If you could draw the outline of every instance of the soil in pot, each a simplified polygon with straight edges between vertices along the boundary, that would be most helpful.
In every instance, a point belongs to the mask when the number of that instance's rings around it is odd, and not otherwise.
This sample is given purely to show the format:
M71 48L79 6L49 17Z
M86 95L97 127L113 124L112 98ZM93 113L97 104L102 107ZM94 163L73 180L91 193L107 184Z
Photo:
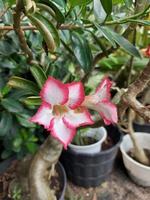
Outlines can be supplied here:
M8 169L3 173L0 172L0 200L14 200L13 196L18 194L18 199L22 200L21 188L18 187L18 183L16 182L17 176L16 170L19 163L19 161L15 161L17 160L13 161ZM57 165L56 168L55 177L54 175L51 179L50 187L54 190L56 191L56 196L58 200L62 200L61 194L62 196L62 192L64 189L64 181L62 181L62 176L60 173L60 166ZM27 196L28 196L27 199L30 197L27 195L24 195L24 199ZM20 199L19 197L20 195Z
M114 146L114 142L111 137L107 136L106 140L103 142L102 147L102 151L112 148Z
M134 153L134 149L132 149L128 152L126 153L133 159L138 162L140 162L135 158ZM144 149L144 151L147 156L149 160L149 165L145 165L147 166L150 166L150 150L148 149ZM141 164L142 164L142 163L141 162Z
M82 140L82 142L80 142L81 147L83 144L83 146L86 145L90 145L95 143L99 141L94 138L90 137L83 137ZM75 142L72 142L72 144L77 145Z

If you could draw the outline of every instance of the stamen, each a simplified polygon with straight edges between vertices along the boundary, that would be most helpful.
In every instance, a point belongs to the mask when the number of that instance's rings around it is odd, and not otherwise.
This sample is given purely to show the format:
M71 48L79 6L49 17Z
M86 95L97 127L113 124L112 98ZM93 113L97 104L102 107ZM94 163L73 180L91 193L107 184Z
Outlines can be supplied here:
M62 105L54 105L53 108L53 114L58 116L59 114L59 116L64 114L64 113L68 112L68 110L66 106Z

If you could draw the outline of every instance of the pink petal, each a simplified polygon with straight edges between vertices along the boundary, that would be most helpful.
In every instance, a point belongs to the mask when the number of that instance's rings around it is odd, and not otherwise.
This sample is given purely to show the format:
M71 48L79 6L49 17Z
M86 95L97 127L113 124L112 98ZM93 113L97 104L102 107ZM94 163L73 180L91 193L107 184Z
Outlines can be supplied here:
M61 104L63 104L67 102L68 100L68 93L69 93L68 89L65 84L64 84L60 81L53 78L54 77L49 77L45 83L40 93L40 95L43 101L44 101L52 105Z
M94 95L98 97L98 101L100 101L104 99L108 99L109 101L111 94L110 93L110 89L112 85L112 83L108 78L104 78L98 87L97 86L96 93Z
M73 128L68 126L63 122L62 118L54 118L51 122L51 124L49 130L51 131L51 135L60 141L63 145L66 150L68 145L71 142L76 132L76 129Z
M76 128L80 126L90 125L94 123L94 122L91 118L91 116L87 109L82 107L80 108L79 108L75 110L69 110L69 112L65 114L65 116L63 118L64 123L68 126L75 128ZM82 110L79 110L80 109Z
M73 82L65 85L68 87L69 92L69 96L67 104L70 108L74 109L78 107L83 101L85 96L84 91L84 90L83 86L81 82Z
M43 102L41 106L39 108L35 115L29 120L32 122L40 124L38 125L43 125L45 129L48 129L50 125L50 123L54 116L53 117L51 106L45 102Z
M117 113L117 109L115 105L112 103L106 100L103 101L99 103L95 106L95 110L99 112L99 113L103 119L105 123L106 124L108 125L112 123L117 123L118 119Z

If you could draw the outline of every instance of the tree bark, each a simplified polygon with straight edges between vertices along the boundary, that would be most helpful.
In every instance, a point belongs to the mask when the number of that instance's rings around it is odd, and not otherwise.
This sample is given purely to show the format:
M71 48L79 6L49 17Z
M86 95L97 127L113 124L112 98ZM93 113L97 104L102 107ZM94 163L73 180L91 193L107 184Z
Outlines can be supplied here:
M56 200L56 195L55 197L54 191L50 190L50 182L49 180L51 176L52 171L54 166L58 161L60 155L62 151L62 144L60 144L60 142L50 136L49 136L45 142L40 148L39 150L34 157L31 164L29 174L29 179L30 199L33 200ZM50 171L50 175L49 173Z

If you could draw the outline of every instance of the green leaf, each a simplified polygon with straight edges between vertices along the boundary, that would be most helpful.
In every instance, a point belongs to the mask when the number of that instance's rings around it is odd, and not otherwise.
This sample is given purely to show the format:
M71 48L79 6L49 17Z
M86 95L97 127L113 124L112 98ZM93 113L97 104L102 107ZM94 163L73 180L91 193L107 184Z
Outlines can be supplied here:
M21 148L21 146L23 142L22 138L19 136L15 138L13 142L13 149L15 152L19 152Z
M114 4L117 4L122 3L120 4L124 3L124 0L112 0L113 5Z
M61 7L65 9L66 5L66 1L64 0L59 1L61 0L53 0L53 2L54 2Z
M135 46L133 45L126 39L122 36L110 29L109 30L112 35L112 37L119 46L121 47L127 52L136 57L141 58L141 56L139 52Z
M73 49L73 53L74 51L75 56L81 67L86 72L91 68L92 64L92 55L91 50L89 46L88 41L84 38L86 37L83 37L77 33L73 32L75 33L72 33L71 38Z
M60 23L64 23L65 19L64 15L63 14L60 9L59 9L57 4L54 2L50 0L41 0L40 3L44 3L52 8L55 13L56 17L55 16L56 21L58 21Z
M93 1L91 0L69 0L71 7L80 6L85 6L89 4L89 3Z
M39 90L37 86L34 82L27 80L26 79L15 76L11 77L8 83L9 86L16 88L22 89L28 92L29 92L29 94L33 95L37 95L39 94Z
M21 104L15 100L10 98L6 98L8 99L2 99L1 101L1 105L7 110L12 113L14 113L23 112L23 108Z
M132 4L133 4L133 0L124 0L125 4L127 7L127 8L131 8Z
M30 117L31 116L24 114L19 115L15 116L17 117L18 121L23 127L30 128L34 128L37 126L35 124L29 121Z
M37 151L38 147L38 145L37 144L32 142L28 142L27 144L26 142L26 146L29 152L31 153L35 153Z
M111 14L112 10L112 0L106 0L108 1L104 0L100 0L102 5L104 9L107 14L107 15Z
M43 67L37 66L34 66L30 67L30 70L38 85L40 89L42 88L47 78L45 73L43 69L41 68Z
M94 13L95 17L98 21L100 23L104 22L107 16L107 14L104 9L100 0L94 0Z
M1 93L3 97L9 93L10 92L10 88L7 84L6 86L2 88Z
M97 24L94 25L101 31L101 32L106 39L111 43L114 48L116 47L116 43L115 43L111 33L109 30L110 29L105 28L107 27L100 26Z
M6 112L2 112L0 122L0 136L2 136L6 135L11 128L12 124L12 115L10 113Z
M14 5L16 2L15 0L7 0L6 3L7 4L10 6Z
M37 97L36 96L30 97L29 97L22 101L27 105L30 106L37 106L41 105L41 101L42 102L40 97L38 95Z
M54 39L55 43L57 47L60 45L60 41L58 31L57 30L50 20L39 13L35 13L34 16L40 20L43 24L46 24L44 25L48 28L49 32L51 32L52 35Z

